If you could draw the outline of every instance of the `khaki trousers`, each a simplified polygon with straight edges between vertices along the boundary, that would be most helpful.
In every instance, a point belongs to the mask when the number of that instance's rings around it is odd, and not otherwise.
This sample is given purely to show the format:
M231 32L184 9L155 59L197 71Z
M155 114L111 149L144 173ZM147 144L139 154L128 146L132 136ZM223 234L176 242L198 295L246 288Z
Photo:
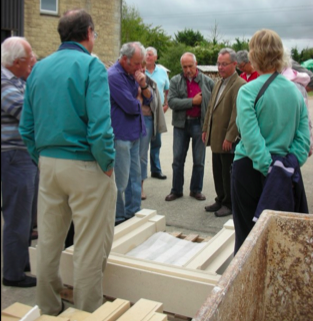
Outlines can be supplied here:
M63 286L59 271L61 253L64 248L65 239L72 220L75 227L73 263L74 267L73 275L74 279L74 304L77 309L92 312L103 304L103 273L112 244L114 231L116 200L116 189L114 172L110 178L102 171L97 162L92 162L40 157L39 165L40 175L38 203L38 226L39 236L37 250L37 302L43 314L56 315L61 311L62 306L61 299L59 294Z

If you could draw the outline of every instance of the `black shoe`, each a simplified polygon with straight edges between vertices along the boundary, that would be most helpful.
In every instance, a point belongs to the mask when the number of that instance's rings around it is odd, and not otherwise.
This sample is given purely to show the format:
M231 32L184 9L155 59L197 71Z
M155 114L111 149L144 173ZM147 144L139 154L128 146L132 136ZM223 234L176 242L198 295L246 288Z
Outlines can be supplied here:
M156 173L151 173L151 177L159 179L163 179L163 180L167 178L167 176L162 174L163 173L158 173L154 172Z
M178 194L170 193L172 194L167 195L165 199L165 201L172 201L177 199L178 198L179 198L183 196L183 194Z
M219 210L215 212L215 216L218 217L222 217L230 215L232 215L232 210L225 206L222 206Z
M115 222L115 226L117 226L122 223L126 221L124 220L119 221Z
M36 286L36 278L34 277L27 276L22 280L18 281L14 281L6 280L7 279L3 278L3 285L7 286L18 287L26 288L27 287L32 287Z
M59 315L64 312L65 306L63 301L61 301L62 305L60 312L57 314Z
M206 197L200 192L196 193L194 192L190 192L190 196L195 198L197 200L201 201L206 200Z
M215 202L214 204L210 205L205 207L205 210L208 212L215 212L219 210L222 206L218 203Z

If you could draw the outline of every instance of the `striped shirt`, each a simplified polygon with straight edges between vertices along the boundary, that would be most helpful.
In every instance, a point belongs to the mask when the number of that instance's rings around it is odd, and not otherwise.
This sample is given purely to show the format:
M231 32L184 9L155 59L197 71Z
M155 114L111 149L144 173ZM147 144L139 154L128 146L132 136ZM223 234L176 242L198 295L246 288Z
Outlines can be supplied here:
M13 73L3 66L1 66L1 152L2 152L14 149L27 149L23 142L19 133L19 122L24 99L25 81L16 77Z

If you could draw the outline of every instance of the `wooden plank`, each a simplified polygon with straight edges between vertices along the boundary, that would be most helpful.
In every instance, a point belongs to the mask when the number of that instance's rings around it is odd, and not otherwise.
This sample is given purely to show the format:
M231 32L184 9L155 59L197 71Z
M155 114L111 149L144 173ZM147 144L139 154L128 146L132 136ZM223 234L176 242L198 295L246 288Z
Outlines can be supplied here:
M185 239L187 241L196 242L197 238L198 240L199 235L197 234L190 234L186 236Z
M2 310L1 315L1 316L17 318L18 320L25 316L32 308L33 307L17 302Z
M143 321L167 321L168 319L166 314L163 314L155 312L156 313L154 313L146 318L143 319Z
M177 238L181 238L180 237L183 233L178 231L174 231L170 233L169 234Z
M19 321L21 318L18 317L8 316L1 314L1 321Z
M118 321L145 321L150 319L147 317L151 317L154 313L155 312L163 312L163 305L162 303L144 299L140 299L139 301L134 304L131 308L118 319Z
M114 321L120 318L130 307L130 302L125 300L119 299L114 300L116 301L111 302L107 302L104 304L84 320L85 321Z
M90 313L80 310L70 307L69 308L62 312L59 316L61 318L69 319L71 321L83 321L92 313Z
M55 317L53 316L43 315L41 316L34 321L70 321L70 319L68 318Z

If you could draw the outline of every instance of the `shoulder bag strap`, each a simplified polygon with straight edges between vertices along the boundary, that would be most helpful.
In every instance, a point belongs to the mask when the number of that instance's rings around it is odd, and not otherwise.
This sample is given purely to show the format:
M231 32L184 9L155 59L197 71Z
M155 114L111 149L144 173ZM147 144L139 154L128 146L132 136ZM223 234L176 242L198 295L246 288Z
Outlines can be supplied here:
M277 77L278 73L276 70L268 79L263 85L258 94L256 98L254 103L254 107L255 107L259 99L264 93L272 81Z

